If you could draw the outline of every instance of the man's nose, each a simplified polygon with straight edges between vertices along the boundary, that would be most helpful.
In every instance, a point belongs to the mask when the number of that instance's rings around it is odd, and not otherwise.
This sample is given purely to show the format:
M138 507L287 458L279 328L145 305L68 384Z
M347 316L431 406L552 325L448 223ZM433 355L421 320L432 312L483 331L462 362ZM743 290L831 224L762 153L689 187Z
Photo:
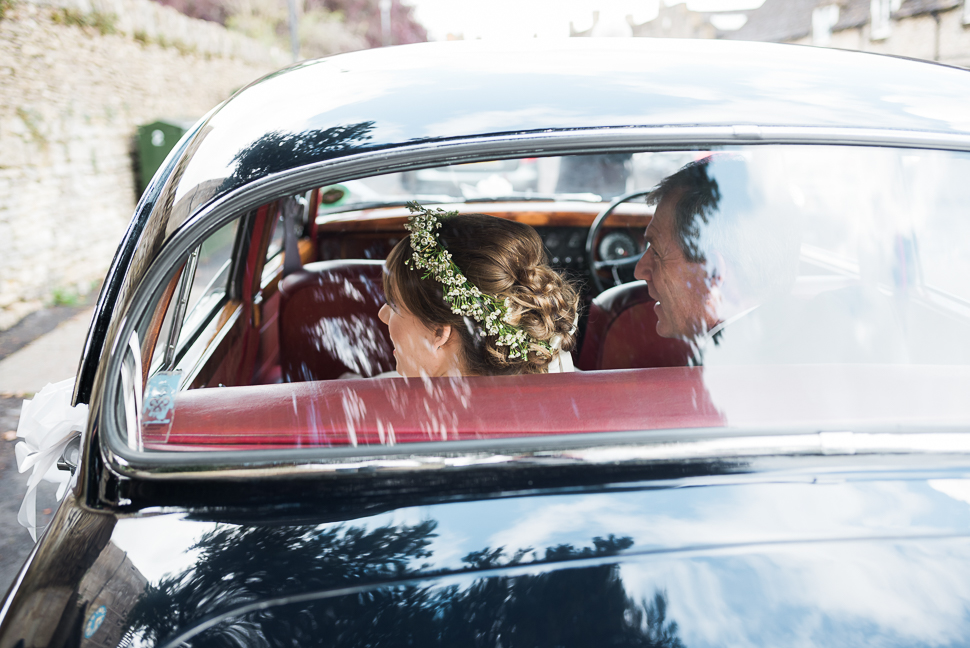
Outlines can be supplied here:
M643 254L635 267L634 274L635 278L650 282L651 278L652 270L650 266L649 256L649 250Z

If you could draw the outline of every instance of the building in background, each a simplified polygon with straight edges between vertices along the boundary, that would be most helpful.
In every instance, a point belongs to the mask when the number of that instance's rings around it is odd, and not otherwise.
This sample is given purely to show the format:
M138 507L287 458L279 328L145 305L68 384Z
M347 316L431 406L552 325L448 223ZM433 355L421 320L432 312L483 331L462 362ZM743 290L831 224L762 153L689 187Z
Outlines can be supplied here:
M897 55L941 62L970 68L970 0L766 0L759 8L747 11L703 12L691 11L684 2L668 6L661 2L658 15L651 20L637 24L628 16L629 35L636 37L709 38L803 44ZM572 30L572 36L597 36L602 22L612 17L595 12L592 27L583 31ZM611 24L609 31L616 32L616 26Z
M837 3L830 0L766 0L761 7L750 12L744 25L735 31L722 34L723 38L805 44L905 56L970 67L970 4L965 0L843 0Z

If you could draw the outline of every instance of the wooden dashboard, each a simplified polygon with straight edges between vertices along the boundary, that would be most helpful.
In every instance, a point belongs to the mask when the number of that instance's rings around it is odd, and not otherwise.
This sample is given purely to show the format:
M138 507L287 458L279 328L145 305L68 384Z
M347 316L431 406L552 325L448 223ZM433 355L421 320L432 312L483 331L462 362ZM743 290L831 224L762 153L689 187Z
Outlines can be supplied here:
M535 228L544 242L550 262L555 267L573 274L587 273L586 244L587 234L597 215L606 207L606 203L560 202L536 202L467 203L436 205L432 207L463 213L481 213L530 225ZM384 259L398 241L406 235L405 225L409 212L406 207L383 207L320 215L317 219L317 240L320 260L352 259ZM603 234L618 232L635 248L638 255L643 249L642 235L653 214L653 208L640 204L629 203L619 206L604 223Z

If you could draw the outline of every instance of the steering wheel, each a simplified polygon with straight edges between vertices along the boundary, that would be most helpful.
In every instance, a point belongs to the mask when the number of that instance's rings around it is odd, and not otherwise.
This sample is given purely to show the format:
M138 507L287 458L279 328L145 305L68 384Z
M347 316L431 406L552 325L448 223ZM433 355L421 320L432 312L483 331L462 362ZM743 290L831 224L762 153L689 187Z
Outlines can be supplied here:
M632 199L650 194L651 190L640 190L625 194L618 197L596 216L588 232L586 243L586 252L587 266L597 295L607 288L598 274L603 270L609 270L613 276L615 286L623 282L619 278L619 270L626 270L636 265L642 255L635 255L621 259L607 260L596 260L596 242L607 218L619 205Z

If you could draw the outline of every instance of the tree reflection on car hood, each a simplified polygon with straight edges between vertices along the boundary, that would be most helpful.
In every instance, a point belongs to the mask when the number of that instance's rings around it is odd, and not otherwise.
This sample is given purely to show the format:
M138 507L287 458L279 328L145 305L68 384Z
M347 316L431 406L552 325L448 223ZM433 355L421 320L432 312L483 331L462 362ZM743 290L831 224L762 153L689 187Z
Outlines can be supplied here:
M138 645L185 641L186 645L289 645L678 646L831 644L856 635L881 645L958 645L970 628L964 610L970 598L967 537L970 532L970 487L965 480L860 479L848 474L822 481L789 476L773 480L703 486L610 492L595 492L453 503L392 511L344 522L287 524L283 521L241 524L180 519L178 515L121 520L113 537L134 566L155 571L129 618ZM182 566L160 575L156 561L182 552ZM164 541L145 541L163 530L170 531Z

